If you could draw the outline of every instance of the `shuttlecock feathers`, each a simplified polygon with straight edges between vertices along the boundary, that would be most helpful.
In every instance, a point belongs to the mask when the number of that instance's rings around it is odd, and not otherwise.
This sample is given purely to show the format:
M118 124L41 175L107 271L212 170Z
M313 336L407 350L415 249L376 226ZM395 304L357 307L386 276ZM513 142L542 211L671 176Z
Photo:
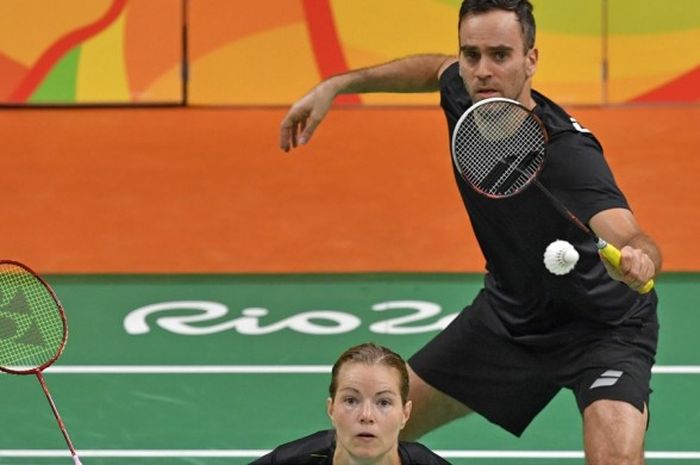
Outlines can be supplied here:
M573 245L566 241L562 240L556 240L547 247L544 253L544 263L546 268L552 273L556 275L564 275L570 272L574 267L578 261L579 255Z

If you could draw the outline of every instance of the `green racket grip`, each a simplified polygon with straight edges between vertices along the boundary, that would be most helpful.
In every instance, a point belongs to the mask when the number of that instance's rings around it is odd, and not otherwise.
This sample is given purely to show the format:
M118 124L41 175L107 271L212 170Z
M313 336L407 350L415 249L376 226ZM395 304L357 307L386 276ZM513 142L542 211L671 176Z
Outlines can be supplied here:
M596 244L602 257L615 268L619 270L621 259L621 252L614 246L601 239L599 237ZM649 293L654 287L654 280L650 279L637 291L641 294Z

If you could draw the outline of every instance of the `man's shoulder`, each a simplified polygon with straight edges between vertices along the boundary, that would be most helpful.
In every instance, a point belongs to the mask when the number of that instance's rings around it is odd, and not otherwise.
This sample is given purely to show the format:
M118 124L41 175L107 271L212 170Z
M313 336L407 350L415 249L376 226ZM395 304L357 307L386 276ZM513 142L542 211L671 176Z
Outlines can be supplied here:
M334 436L333 430L323 430L299 439L280 445L268 454L251 463L251 465L319 465L327 463L329 458L333 454Z
M439 79L441 92L443 93L447 92L459 96L468 97L463 81L459 73L459 62L455 62L445 68Z
M440 77L440 83L441 105L443 109L454 122L471 105L471 101L465 87L459 72L459 62L454 62L443 71Z
M555 139L573 144L579 143L585 145L592 143L599 149L602 150L602 146L593 133L574 117L569 114L566 110L552 100L535 90L532 90L532 95L537 105L535 113L543 122L547 130L550 142Z

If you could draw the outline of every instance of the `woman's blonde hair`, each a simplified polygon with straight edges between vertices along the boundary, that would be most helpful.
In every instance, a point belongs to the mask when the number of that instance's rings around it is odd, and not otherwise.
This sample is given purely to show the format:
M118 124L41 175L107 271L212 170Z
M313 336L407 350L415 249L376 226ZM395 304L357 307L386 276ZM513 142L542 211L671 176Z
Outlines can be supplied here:
M331 381L329 388L330 399L334 399L337 389L337 379L339 371L344 364L350 362L363 363L367 365L373 365L377 364L389 367L394 368L399 372L400 378L400 393L403 405L408 401L409 382L408 373L405 362L401 356L386 347L370 342L354 346L346 350L337 360L333 366Z

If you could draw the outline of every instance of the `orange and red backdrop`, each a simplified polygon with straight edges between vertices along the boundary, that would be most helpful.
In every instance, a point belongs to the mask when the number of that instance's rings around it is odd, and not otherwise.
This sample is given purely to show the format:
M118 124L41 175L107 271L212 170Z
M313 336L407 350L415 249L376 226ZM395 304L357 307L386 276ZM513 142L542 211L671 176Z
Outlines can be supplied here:
M267 4L235 0L1 0L0 5L0 103L182 103L185 92L189 103L219 105L286 105L325 76L413 53L430 52L456 53L456 17L460 0L282 0ZM656 8L652 2L633 0L587 0L573 4L556 0L534 0L538 26L538 42L542 59L534 85L560 102L571 104L700 101L700 56L693 44L700 44L700 3L695 0L675 0ZM434 95L377 95L347 96L339 103L388 104L429 104L437 101Z

